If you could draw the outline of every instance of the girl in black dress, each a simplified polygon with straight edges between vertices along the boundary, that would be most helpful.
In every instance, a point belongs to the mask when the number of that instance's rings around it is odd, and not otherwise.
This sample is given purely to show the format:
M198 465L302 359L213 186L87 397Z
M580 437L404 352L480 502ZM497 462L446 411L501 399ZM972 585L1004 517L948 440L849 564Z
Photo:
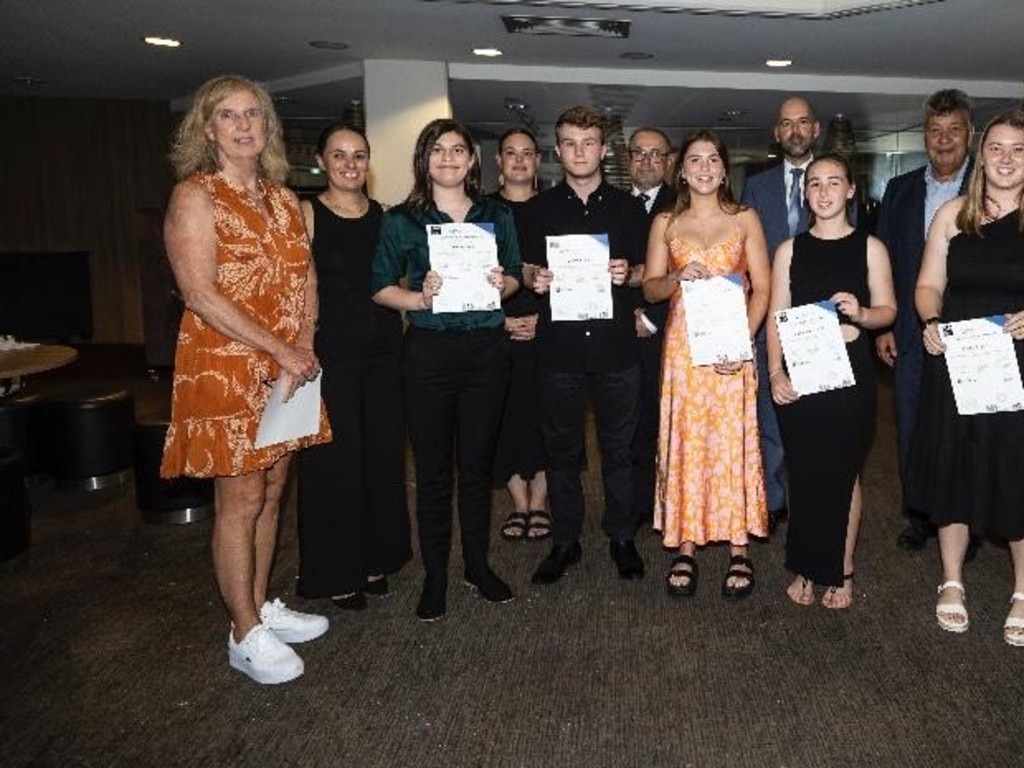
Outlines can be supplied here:
M328 188L317 197L301 203L319 277L318 288L320 315L314 346L323 368L322 391L335 440L304 452L299 470L299 522L300 564L298 593L307 598L331 597L339 608L359 610L367 606L365 594L384 595L389 590L386 574L396 572L411 556L410 529L404 482L405 432L400 381L402 322L398 312L375 304L370 297L370 267L380 231L382 207L364 193L371 152L364 134L343 124L333 124L323 131L317 144L317 162L327 175Z
M881 241L852 226L847 217L847 203L856 192L847 162L835 155L816 158L806 169L805 195L814 221L809 231L780 244L774 260L768 331L769 378L786 453L789 478L790 510L786 547L786 566L797 575L786 592L792 601L805 606L814 603L814 584L827 586L821 601L826 608L849 608L853 599L854 554L862 507L859 477L870 443L875 411L875 383L870 341L865 331L889 326L895 320L896 306L888 254ZM801 397L794 389L785 368L775 313L788 307L826 300L836 306L856 385Z
M942 322L997 316L1004 317L1004 330L1013 337L1018 370L1024 367L1024 110L1012 110L995 117L985 130L967 193L940 208L930 226L915 294L916 309L923 325L923 340L927 353L922 371L920 407L910 451L908 474L908 503L928 513L937 526L943 572L936 609L936 621L943 630L959 633L968 629L962 570L970 533L989 533L1008 540L1013 562L1014 584L1010 610L1003 629L1006 643L1024 647L1024 453L1024 411L1007 411L959 416L943 354L946 348L939 330Z

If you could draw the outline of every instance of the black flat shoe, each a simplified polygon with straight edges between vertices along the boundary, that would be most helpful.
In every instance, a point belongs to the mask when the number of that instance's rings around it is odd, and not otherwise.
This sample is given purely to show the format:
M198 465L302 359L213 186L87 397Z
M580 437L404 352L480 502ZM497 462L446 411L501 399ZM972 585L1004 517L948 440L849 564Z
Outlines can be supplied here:
M427 578L424 582L423 589L415 612L417 617L424 622L432 622L440 619L446 614L446 599L447 583Z
M619 578L629 580L643 578L645 571L644 563L636 548L633 540L618 541L612 540L609 545L610 553L618 571Z
M358 611L365 610L368 604L364 592L356 592L349 595L338 597L332 597L331 599L334 605L340 609L351 611Z
M570 545L554 545L548 555L540 564L530 579L533 584L553 584L563 577L569 566L580 561L582 554L582 550L578 541Z
M467 568L464 575L464 582L476 591L483 599L493 603L505 603L513 600L514 596L508 585L495 574L489 566L485 565L481 567Z
M747 557L739 555L732 555L730 559L729 567L722 584L722 595L726 600L735 601L742 600L751 594L754 588L755 581L754 577L753 564ZM730 586L728 582L730 578L741 578L746 581L738 585Z
M698 570L697 562L692 555L680 555L673 559L669 572L666 577L666 588L669 595L673 597L689 597L696 593ZM681 584L675 582L682 579L687 579Z
M385 596L389 594L389 585L386 575L380 578L372 580L367 580L363 588L364 593L376 596Z

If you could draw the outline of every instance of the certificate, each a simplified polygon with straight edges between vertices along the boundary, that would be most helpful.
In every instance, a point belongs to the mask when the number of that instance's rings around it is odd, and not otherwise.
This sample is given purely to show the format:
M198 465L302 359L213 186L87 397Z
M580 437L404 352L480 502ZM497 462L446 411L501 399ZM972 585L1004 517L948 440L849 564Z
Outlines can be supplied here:
M1024 410L1024 388L1011 335L1003 331L1004 319L1001 315L939 324L939 336L947 347L944 354L958 413L964 415Z
M801 396L856 385L845 343L840 330L837 312L831 302L824 301L780 310L774 314L790 380L796 392Z
M257 432L253 447L258 449L316 434L319 430L322 371L312 380L298 387L290 399L284 403L284 393L283 378L278 378L268 399Z
M610 251L607 233L606 234L546 236L546 251L548 266L554 275L550 287L550 302L553 321L579 321L597 319L612 319L613 309L609 268Z
M685 311L687 336L693 366L702 366L753 359L746 310L745 296L741 281L739 274L680 282Z
M500 290L489 283L488 278L490 271L498 265L497 248L493 222L475 223L451 223L427 225L430 268L441 276L443 282L440 292L433 297L432 310L433 314L496 310L500 308L501 300Z

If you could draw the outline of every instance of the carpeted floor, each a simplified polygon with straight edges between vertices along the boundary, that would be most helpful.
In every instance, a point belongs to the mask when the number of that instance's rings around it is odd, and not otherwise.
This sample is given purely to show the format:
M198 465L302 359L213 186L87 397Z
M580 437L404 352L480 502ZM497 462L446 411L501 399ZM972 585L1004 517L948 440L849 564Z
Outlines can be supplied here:
M864 474L866 508L857 562L856 603L848 612L794 606L783 594L789 577L781 565L784 530L752 548L759 584L750 599L733 606L719 596L728 550L717 546L701 552L699 594L689 601L671 601L662 580L671 556L649 529L637 539L649 569L642 583L617 580L599 527L599 459L592 451L586 481L589 515L582 562L561 582L545 589L528 583L547 546L492 540L493 564L516 589L516 601L499 606L487 604L461 585L458 559L453 559L448 616L427 626L413 616L421 574L417 561L392 580L392 593L358 615L292 596L296 557L294 501L285 510L273 591L300 609L322 611L332 619L329 634L301 648L306 675L288 686L260 687L227 667L225 647L228 625L211 576L208 522L179 527L143 524L128 492L66 493L44 486L34 488L33 542L29 555L0 572L0 764L7 766L314 766L400 767L582 766L808 768L863 766L998 768L1024 765L1018 731L1024 709L1024 651L1006 646L1000 634L1012 585L1007 549L987 542L967 572L971 629L960 637L941 632L933 622L934 594L939 575L936 547L912 556L894 549L899 519L890 392L883 386L876 442ZM120 374L137 388L141 408L158 408L165 387L129 370ZM495 532L508 507L504 494L495 493Z

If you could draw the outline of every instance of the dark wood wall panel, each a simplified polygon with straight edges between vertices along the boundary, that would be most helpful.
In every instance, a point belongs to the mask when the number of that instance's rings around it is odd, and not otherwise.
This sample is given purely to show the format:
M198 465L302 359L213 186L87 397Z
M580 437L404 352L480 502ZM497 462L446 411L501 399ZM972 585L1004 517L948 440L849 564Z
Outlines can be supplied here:
M89 251L95 341L137 343L143 340L140 294L138 221L142 210L165 206L173 175L166 159L173 122L167 103L137 101L40 99L0 99L0 143L6 156L0 174L0 251Z

